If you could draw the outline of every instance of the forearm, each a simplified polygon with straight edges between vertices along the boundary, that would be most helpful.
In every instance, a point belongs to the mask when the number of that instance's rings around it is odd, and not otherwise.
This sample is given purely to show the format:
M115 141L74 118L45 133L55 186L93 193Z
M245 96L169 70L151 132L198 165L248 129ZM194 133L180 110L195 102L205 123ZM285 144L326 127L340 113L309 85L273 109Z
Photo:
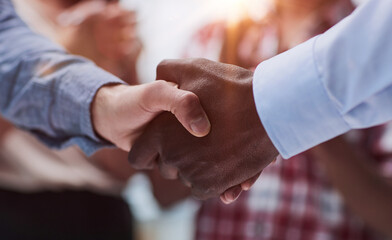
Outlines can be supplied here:
M376 229L392 237L392 185L378 173L376 169L366 157L345 141L343 137L339 137L318 146L310 151L320 162L333 184L342 195L348 207L364 219L370 225Z

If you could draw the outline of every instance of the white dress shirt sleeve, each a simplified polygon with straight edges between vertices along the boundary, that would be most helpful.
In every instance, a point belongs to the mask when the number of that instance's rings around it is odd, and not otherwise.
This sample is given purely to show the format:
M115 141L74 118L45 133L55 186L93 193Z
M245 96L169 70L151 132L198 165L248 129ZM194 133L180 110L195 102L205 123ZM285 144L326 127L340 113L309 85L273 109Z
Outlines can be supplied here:
M284 158L288 158L353 129L365 128L381 124L392 120L392 0L370 0L361 6L351 15L325 33L314 38L297 47L260 64L256 70L253 84L256 106L262 123L273 143Z

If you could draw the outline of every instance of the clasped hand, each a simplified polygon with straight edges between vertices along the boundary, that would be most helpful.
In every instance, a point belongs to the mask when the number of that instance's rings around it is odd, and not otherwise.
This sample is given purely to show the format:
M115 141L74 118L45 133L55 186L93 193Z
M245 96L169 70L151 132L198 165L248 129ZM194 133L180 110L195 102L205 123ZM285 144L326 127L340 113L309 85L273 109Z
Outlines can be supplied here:
M166 60L157 67L157 79L170 81L176 83L180 89L193 92L197 95L211 123L211 131L207 136L200 138L193 136L186 131L171 113L162 113L149 124L142 135L134 142L128 159L134 168L141 169L150 169L156 166L160 168L162 175L169 178L179 178L192 189L192 194L199 199L221 196L222 201L226 203L234 201L243 189L248 189L267 165L275 159L278 154L272 143L269 139L261 123L257 113L253 96L252 86L253 72L236 66L218 63L202 59L192 59L188 60Z

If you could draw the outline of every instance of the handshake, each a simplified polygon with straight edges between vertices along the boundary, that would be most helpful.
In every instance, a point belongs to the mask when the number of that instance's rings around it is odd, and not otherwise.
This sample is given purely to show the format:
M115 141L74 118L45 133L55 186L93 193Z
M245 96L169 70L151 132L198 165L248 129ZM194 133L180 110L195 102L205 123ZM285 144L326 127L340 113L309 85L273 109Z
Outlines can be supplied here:
M130 150L129 159L132 166L137 169L151 169L157 166L164 177L174 179L179 178L184 184L192 189L192 194L199 199L204 199L220 196L223 203L229 203L235 200L243 190L248 190L257 179L264 168L276 158L278 153L263 128L256 109L252 88L253 72L236 66L213 62L203 59L191 59L187 60L166 60L157 67L157 80L165 80L171 82L172 90L174 83L179 89L174 92L167 92L176 104L172 106L165 106L161 108L171 112L157 112L154 106L165 104L163 100L157 99L149 101L151 106L143 106L142 109L154 113L142 120L150 123L144 126L131 138L133 142L129 143L129 136L120 133L114 134L98 132L103 136L118 136L105 138L125 150ZM163 81L156 81L155 85L162 84L159 94L154 94L150 88L142 97L156 98L167 90ZM109 115L117 116L122 114L121 109ZM135 112L124 118L129 119L140 113ZM127 123L119 123L119 131L125 132L121 125ZM100 114L93 111L93 117ZM140 94L135 91L134 95ZM96 127L100 125L98 121Z

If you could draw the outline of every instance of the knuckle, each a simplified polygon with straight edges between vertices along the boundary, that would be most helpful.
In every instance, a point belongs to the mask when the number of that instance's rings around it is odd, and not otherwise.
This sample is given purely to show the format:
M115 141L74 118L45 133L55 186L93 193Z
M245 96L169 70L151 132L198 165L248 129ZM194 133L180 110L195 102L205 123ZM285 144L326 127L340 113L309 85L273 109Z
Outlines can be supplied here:
M163 80L156 80L156 81L152 83L149 90L151 91L152 90L161 90L167 86L167 82Z
M140 94L140 102L143 108L144 109L148 111L154 111L155 107L147 103L151 103L154 98L159 94L161 90L167 86L166 82L162 80L158 80L151 83L143 85L144 86L140 85L141 90L140 88L137 94Z
M204 58L196 58L195 60L194 58L194 63L201 64L205 63L207 60Z
M204 191L196 188L192 188L192 194L197 200L204 201L210 198L212 198Z
M130 162L131 167L135 169L136 170L144 170L145 168L141 165L137 163L133 162Z
M166 60L163 60L158 64L157 69L157 77L158 79L162 78L160 76L164 75L170 65L171 60L164 59Z
M129 159L129 162L131 166L137 170L141 170L146 168L147 164L145 161L140 161L140 159L134 158L133 159Z
M164 67L168 65L170 65L168 64L172 61L168 59L165 59L161 61L158 65L158 67Z
M136 169L136 170L140 170L153 169L156 165L159 160L159 154L156 152L152 152L147 155L143 155L141 150L133 148L129 154L128 159L128 161L132 167Z
M194 109L199 103L199 99L198 98L194 93L185 91L180 91L175 98L175 99L170 107L170 111L175 115L180 118L184 117Z
M186 92L181 95L178 100L179 105L182 109L189 110L194 107L198 105L199 103L199 98L195 94L190 92Z
M213 184L207 181L202 181L202 180L195 183L192 186L192 195L198 199L199 200L207 200L207 199L219 196L222 191Z
M138 170L144 170L146 167L146 163L141 161L135 160L129 160L130 165L135 169Z
M191 193L193 197L197 200L203 201L206 200L206 199L201 191L200 191L196 188L192 187L191 189Z
M197 59L193 59L193 65L198 66L202 66L207 65L210 61L211 63L211 61L204 58L195 58Z

